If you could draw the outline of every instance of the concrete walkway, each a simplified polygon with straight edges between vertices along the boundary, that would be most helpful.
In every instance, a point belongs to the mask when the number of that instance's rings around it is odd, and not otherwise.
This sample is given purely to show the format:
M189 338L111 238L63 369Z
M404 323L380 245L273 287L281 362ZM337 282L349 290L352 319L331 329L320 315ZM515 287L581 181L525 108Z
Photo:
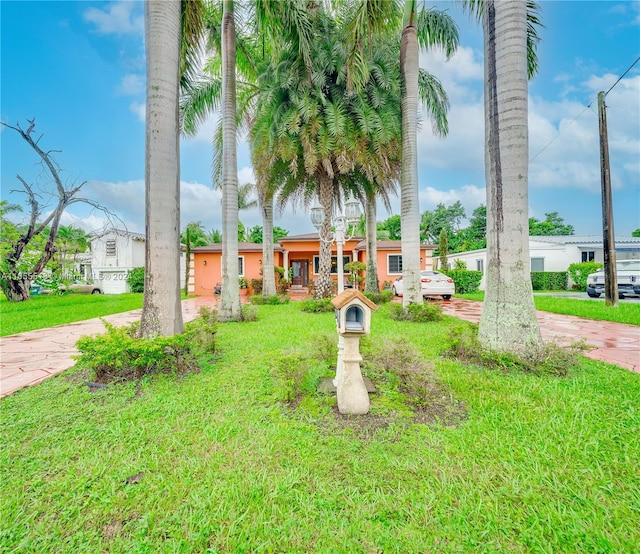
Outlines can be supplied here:
M89 320L18 334L0 338L0 397L4 397L24 387L36 384L73 366L72 356L78 353L74 345L80 337L105 332L100 318ZM543 337L547 340L567 345L584 339L593 349L584 354L589 357L611 363L640 374L640 327L586 319L572 316L554 314L546 312L537 312ZM479 320L482 303L453 298L450 302L442 302L443 311L447 314L474 322ZM215 307L217 299L210 297L199 297L182 301L184 322L195 319L201 306ZM119 326L138 320L141 315L141 310L106 316L102 319Z

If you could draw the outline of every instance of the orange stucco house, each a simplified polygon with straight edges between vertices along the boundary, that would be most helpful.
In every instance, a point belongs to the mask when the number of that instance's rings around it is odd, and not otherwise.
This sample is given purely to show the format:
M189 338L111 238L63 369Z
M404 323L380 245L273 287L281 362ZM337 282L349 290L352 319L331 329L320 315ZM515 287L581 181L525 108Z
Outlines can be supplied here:
M291 288L305 288L318 276L320 241L317 232L281 238L274 247L274 265L285 268L285 275L291 275ZM191 252L189 290L190 294L203 295L213 295L217 284L221 283L221 266L222 244L213 244L205 246L193 248ZM401 241L377 241L377 257L378 279L382 288L385 281L392 281L402 275ZM239 255L239 275L248 279L262 278L262 244L240 242L238 247ZM366 263L366 243L362 237L355 237L346 242L343 248L344 264L355 260ZM420 269L433 269L432 254L437 245L421 244L420 249ZM333 242L332 247L333 258L332 275L337 280L336 267L336 246Z

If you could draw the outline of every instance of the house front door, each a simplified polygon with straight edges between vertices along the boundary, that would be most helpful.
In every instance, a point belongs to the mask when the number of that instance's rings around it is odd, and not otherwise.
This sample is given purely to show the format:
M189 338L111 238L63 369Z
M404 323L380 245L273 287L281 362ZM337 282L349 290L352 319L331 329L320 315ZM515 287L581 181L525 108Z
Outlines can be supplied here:
M306 286L308 282L308 260L291 260L292 276L292 285L297 286Z

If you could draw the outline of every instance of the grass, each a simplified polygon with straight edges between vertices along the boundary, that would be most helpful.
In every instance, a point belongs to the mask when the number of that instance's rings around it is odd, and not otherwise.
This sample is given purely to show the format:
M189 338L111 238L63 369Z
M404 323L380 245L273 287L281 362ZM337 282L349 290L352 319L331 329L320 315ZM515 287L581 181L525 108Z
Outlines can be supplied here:
M587 299L571 298L565 298L561 296L550 296L534 294L534 302L537 309L542 311L577 316L596 320L609 321L626 324L640 325L640 303L625 303L625 300L620 300L617 308L606 306L604 302ZM482 301L484 297L484 291L460 295L455 296L471 300Z
M327 371L326 364L311 361L304 386L306 393L296 405L283 405L272 367L281 359L305 358L335 340L334 314L307 314L292 303L280 306L258 306L258 321L219 325L217 362L186 378L161 377L89 393L81 370L73 370L7 397L1 402L0 497L0 544L5 552L129 552L351 552L417 553L422 552L575 552L632 553L640 551L638 519L640 508L640 376L584 357L566 378L489 371L441 358L452 326L467 325L452 318L425 324L392 321L385 306L374 314L367 350L406 338L433 367L448 396L465 407L466 418L454 425L414 423L389 391L372 396L372 418L385 417L386 424L362 433L363 418L338 417L334 411L335 397L313 393L316 379Z
M0 336L5 336L17 333L59 325L141 308L144 295L130 293L117 295L79 295L75 294L34 296L28 302L14 303L8 302L3 296L0 301Z

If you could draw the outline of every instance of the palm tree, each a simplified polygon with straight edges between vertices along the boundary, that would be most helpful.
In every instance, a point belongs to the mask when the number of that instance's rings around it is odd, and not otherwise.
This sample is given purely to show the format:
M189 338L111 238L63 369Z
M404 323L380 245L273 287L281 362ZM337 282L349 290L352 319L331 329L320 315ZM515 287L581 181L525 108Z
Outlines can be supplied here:
M528 73L528 35L527 4L525 0L502 2L486 0L483 12L485 59L485 165L487 188L487 283L479 330L479 339L484 346L491 349L518 353L539 350L542 344L540 331L536 316L529 271L528 220Z
M146 156L147 168L145 182L146 206L146 227L144 304L141 320L141 334L146 337L177 334L184 331L180 301L179 246L179 159L178 113L181 37L181 2L177 0L149 0L145 5L145 39L147 59Z

